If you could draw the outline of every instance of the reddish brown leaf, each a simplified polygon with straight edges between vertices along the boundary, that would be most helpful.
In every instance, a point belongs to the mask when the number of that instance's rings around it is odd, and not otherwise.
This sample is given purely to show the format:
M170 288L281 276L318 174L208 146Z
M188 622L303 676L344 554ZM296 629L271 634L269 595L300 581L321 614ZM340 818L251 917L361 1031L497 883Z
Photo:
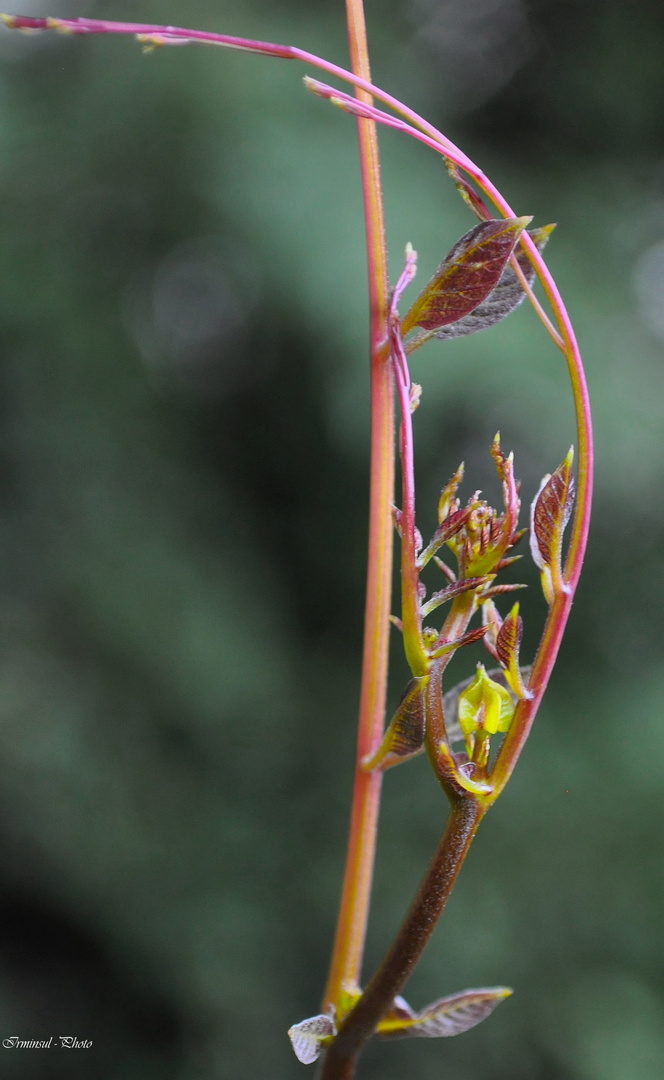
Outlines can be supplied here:
M496 637L496 650L498 658L504 668L509 669L518 653L523 630L522 620L518 613L518 605L515 606L505 619Z
M483 591L482 596L485 597L492 597L522 589L528 587L524 584L515 583L511 584L505 584L492 587Z
M455 582L443 589L432 594L429 600L421 606L421 613L424 617L428 615L442 604L467 591L477 589L490 580L489 576L464 579Z
M484 638L488 628L485 626L481 626L470 631L458 638L450 642L441 643L440 646L430 653L431 659L435 659L468 644L472 644Z
M531 508L531 519L530 542L532 557L542 574L542 584L547 601L551 603L557 590L563 587L561 571L562 545L563 534L570 517L574 498L574 482L572 474L573 449L570 450L566 458L553 475L545 477Z
M494 289L521 233L532 218L522 217L481 222L461 238L443 261L402 322L402 331L404 335L417 326L431 331L454 323L470 314Z
M471 504L450 514L435 531L427 547L422 551L417 560L418 569L422 569L441 546L462 529L475 507Z
M519 649L523 631L523 624L519 612L519 606L517 602L513 607L502 624L496 638L495 647L497 657L505 669L505 674L509 687L519 699L532 697L523 682L519 665Z
M408 685L398 704L394 715L386 731L380 747L374 755L366 758L362 761L362 766L365 771L384 770L421 752L424 744L425 722L425 708L423 694L427 682L427 678L414 678Z
M434 337L448 340L472 334L495 325L513 312L524 301L526 294L512 266L509 262L505 267L495 287L483 302L464 318L440 328L433 333ZM525 251L519 246L515 253L516 259L528 283L532 286L535 276L535 270ZM527 231L540 252L544 248L553 229L553 224L537 229Z
M458 501L456 498L456 492L464 476L465 468L464 463L462 462L448 483L443 489L440 496L438 507L438 523L441 524L458 505Z
M454 181L457 189L466 203L473 211L480 220L486 220L491 218L491 214L487 209L482 200L457 167L449 158L445 158L445 165L449 175Z

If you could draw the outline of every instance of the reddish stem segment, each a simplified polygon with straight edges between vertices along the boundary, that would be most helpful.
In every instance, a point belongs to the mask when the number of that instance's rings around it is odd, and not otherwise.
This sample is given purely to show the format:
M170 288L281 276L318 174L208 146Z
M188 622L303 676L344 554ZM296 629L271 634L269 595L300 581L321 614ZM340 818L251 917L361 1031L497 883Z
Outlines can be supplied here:
M386 336L387 296L388 286L382 198L376 126L372 121L359 118L358 122L368 261L371 322L371 442L369 546L363 661L356 764L350 828L343 887L331 964L322 1008L337 1004L344 986L359 986L369 908L375 853L381 784L381 772L365 773L360 764L364 757L373 755L382 741L388 671L389 629L393 543L391 512L394 487L394 415L393 388L389 359L380 347ZM347 17L352 70L369 84L370 74L362 0L347 0ZM357 89L358 98L371 106L371 97L365 90Z
M406 265L395 287L390 306L389 323L389 334L393 367L400 405L401 419L399 440L402 484L401 531L401 556L402 628L405 654L413 675L417 677L426 675L429 668L429 660L424 648L419 593L419 579L416 563L417 555L415 513L414 445L410 399L411 385L407 360L401 339L400 322L397 307L401 296L416 274L416 253L409 247L406 257Z

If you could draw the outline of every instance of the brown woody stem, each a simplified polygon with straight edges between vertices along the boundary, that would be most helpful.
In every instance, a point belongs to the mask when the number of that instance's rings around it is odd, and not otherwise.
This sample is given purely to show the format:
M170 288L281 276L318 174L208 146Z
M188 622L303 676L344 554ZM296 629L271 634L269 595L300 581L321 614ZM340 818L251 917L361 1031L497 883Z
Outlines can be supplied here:
M320 1074L321 1080L351 1080L359 1053L409 977L430 937L446 903L485 809L475 797L468 796L454 800L449 818L431 863L397 936L359 1001L343 1020L338 1034L328 1049Z

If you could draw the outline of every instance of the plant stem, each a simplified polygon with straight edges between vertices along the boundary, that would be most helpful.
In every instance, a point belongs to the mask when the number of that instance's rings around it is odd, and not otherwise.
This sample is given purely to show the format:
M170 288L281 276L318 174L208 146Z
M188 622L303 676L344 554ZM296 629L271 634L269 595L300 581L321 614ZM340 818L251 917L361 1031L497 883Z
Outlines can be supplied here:
M554 280L531 238L524 230L520 240L533 265L551 306L558 326L554 339L565 355L573 395L578 444L577 496L564 575L565 591L557 596L549 611L529 682L532 698L519 701L513 722L492 770L493 799L497 798L508 782L528 736L538 708L552 672L569 615L585 552L590 522L593 480L593 440L590 404L584 369L571 321ZM514 217L514 211L485 174L433 127L412 113L409 117L419 130L370 106L366 113L379 122L411 135L451 160L472 178L504 217ZM311 88L352 111L352 98L316 83ZM550 322L545 315L545 327L551 332ZM399 110L405 117L410 111L403 108ZM532 290L527 290L533 300Z
M414 445L410 397L411 385L407 360L401 339L397 306L401 294L415 275L416 255L411 249L403 272L393 292L389 317L389 329L393 369L400 406L401 420L399 432L399 443L402 486L401 520L401 559L402 629L405 654L413 675L419 677L426 675L430 665L422 637L422 621L418 588L419 578L416 562L417 558L415 515Z
M335 1039L328 1049L321 1073L321 1080L348 1080L352 1077L359 1052L407 980L430 937L449 896L459 871L485 810L478 800L470 796L454 800L446 826L426 875L394 941L357 1004L346 1016Z
M382 735L386 689L392 550L391 506L394 484L394 404L386 328L387 276L381 192L375 121L381 122L416 137L452 161L472 179L504 217L515 216L509 204L482 171L441 132L395 98L371 84L362 0L346 0L353 72L294 47L173 27L86 19L51 19L6 16L6 24L17 29L57 29L73 33L134 33L146 46L197 41L308 63L355 86L367 235L371 312L371 402L372 408L369 555L358 751L349 844L338 927L324 1006L337 1002L344 985L359 983L374 857L381 772L364 773L358 763L378 748ZM577 497L564 575L564 588L552 602L529 682L533 697L520 702L491 774L493 792L479 799L466 795L454 799L451 817L430 868L396 940L357 1005L349 1012L327 1054L323 1069L323 1080L350 1080L357 1054L414 966L445 903L483 813L505 787L526 740L554 664L577 584L587 541L592 493L593 451L589 400L582 363L570 320L552 276L526 231L520 238L552 307L558 329L554 328L524 279L523 285L551 337L565 354L573 392L578 438ZM347 108L354 99L309 80L309 87ZM372 107L372 95L405 119L407 124Z
M394 396L389 358L379 346L385 341L388 297L387 267L376 124L361 117L358 122L368 261L371 326L371 436L369 543L363 660L356 763L349 838L339 913L330 969L322 1008L338 1003L343 986L359 986L372 883L381 783L381 771L365 773L360 764L363 758L374 753L382 741L388 669L389 627L393 549L393 529L391 511L394 488ZM347 0L347 15L351 62L354 73L370 83L370 72L362 0ZM370 104L372 99L364 90L357 90L358 98Z

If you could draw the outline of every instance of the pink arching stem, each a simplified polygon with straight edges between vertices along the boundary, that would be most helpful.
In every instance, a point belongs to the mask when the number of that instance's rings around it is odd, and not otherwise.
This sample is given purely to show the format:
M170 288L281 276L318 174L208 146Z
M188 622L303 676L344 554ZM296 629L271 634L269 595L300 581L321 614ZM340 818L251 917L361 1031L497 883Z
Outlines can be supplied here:
M295 47L170 26L87 19L40 19L18 16L5 16L5 21L15 29L54 29L76 34L101 33L117 33L138 36L157 44L172 44L180 40L212 44L307 63L342 79L381 101L407 120L422 133L430 137L432 147L451 160L477 183L498 210L507 218L516 215L498 190L478 167L442 133L413 110L369 81L316 55ZM554 312L564 345L573 392L577 424L578 454L577 498L571 540L565 568L565 579L571 594L576 587L585 552L590 516L593 464L592 429L588 395L584 372L572 325L552 276L532 241L524 231L520 241L528 253Z

